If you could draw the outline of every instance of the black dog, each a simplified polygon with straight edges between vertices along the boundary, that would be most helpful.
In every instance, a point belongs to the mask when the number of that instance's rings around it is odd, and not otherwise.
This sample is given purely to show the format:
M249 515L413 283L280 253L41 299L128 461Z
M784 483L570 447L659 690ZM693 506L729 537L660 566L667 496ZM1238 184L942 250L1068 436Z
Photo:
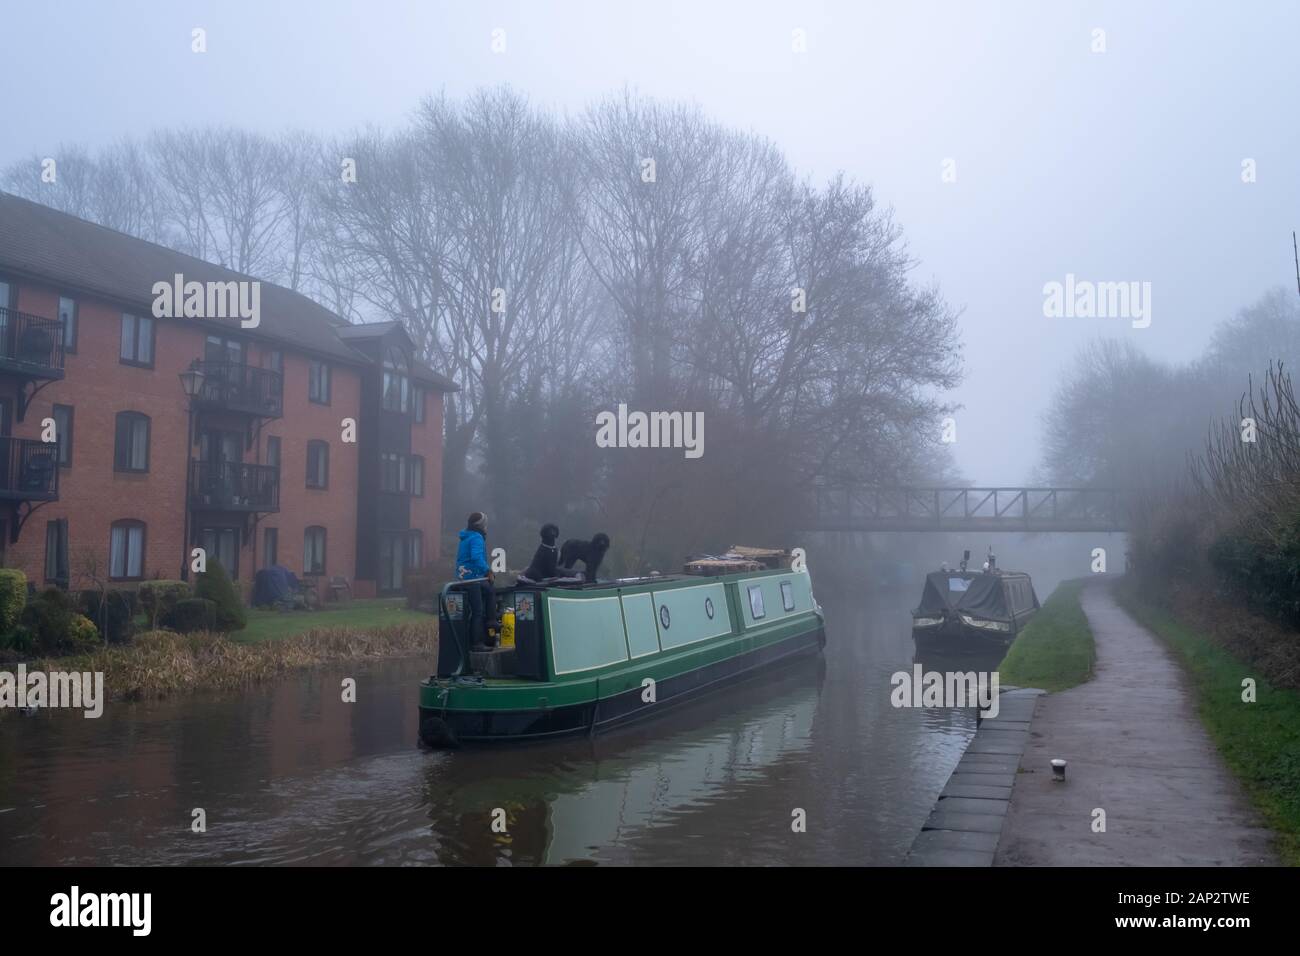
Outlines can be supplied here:
M566 540L561 549L559 560L561 569L572 569L575 562L581 560L585 567L585 577L588 582L594 582L599 567L610 545L610 538L605 533L596 533L590 541L575 539Z
M558 568L558 556L559 550L555 544L559 531L556 525L548 523L541 528L540 535L543 543L539 545L528 568L524 573L524 577L534 581L546 580L557 576Z

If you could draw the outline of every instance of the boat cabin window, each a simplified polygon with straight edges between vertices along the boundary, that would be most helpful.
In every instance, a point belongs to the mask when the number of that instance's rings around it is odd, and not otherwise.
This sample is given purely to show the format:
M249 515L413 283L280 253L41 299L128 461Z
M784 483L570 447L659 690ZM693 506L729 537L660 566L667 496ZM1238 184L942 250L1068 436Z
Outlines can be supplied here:
M765 617L765 610L762 589L760 585L752 585L747 588L752 617L756 620L761 619Z
M780 585L783 607L786 612L790 612L795 610L795 602L792 585L789 581L782 581Z
M948 581L948 587L950 592L963 592L968 590L970 582L966 579L958 577L950 577Z

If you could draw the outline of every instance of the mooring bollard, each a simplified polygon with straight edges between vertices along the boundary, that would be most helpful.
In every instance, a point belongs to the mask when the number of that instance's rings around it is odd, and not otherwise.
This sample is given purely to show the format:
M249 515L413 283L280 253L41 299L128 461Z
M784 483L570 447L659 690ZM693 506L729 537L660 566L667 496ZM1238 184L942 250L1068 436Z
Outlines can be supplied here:
M1054 782L1064 782L1067 763L1066 759L1054 758L1051 762Z

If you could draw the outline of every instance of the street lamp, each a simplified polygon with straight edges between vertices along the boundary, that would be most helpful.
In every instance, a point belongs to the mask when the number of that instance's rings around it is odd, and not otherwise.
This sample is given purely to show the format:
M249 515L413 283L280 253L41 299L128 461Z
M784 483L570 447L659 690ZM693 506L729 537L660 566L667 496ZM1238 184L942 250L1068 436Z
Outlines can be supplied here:
M193 448L194 399L200 394L205 376L196 358L187 370L181 372L178 376L187 399L187 439L184 462L185 474L184 526L182 546L181 580L188 581L189 571L189 524L191 503L192 483L190 458Z
M198 360L194 360L187 370L180 373L179 377L185 394L191 400L199 394L206 374L200 368Z

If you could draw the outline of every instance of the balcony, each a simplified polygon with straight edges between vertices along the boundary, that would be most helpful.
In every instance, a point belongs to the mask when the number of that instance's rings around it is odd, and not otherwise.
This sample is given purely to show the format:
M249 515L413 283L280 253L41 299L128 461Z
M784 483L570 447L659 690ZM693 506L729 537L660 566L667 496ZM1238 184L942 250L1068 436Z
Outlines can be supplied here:
M248 513L259 512L279 512L279 469L273 466L233 462L210 462L191 459L190 504L195 509Z
M52 501L58 499L58 444L5 436L0 438L0 499L13 502L32 501Z
M230 411L270 419L281 418L283 413L283 386L281 372L233 362L215 361L199 361L194 365L203 375L202 383L195 400L198 407Z
M6 308L0 308L0 374L17 375L29 380L51 380L64 378L64 330L61 322Z

